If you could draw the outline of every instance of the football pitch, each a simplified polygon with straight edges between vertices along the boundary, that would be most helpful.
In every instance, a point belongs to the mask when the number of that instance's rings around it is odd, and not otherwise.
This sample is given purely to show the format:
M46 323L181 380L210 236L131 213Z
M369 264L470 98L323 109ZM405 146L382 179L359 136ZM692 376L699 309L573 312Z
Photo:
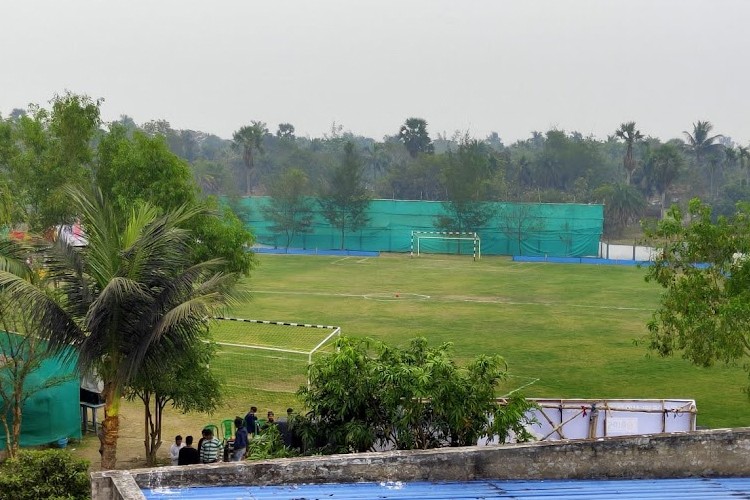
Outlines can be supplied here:
M699 427L750 426L750 402L742 390L748 380L741 368L718 365L704 370L678 357L664 359L648 351L645 345L633 342L647 334L646 325L657 305L662 289L644 281L645 270L632 267L539 263L516 263L506 257L488 257L476 262L465 256L431 256L385 255L374 258L317 256L259 255L259 265L242 285L250 291L250 298L228 311L235 317L340 326L343 335L371 337L402 346L415 336L425 336L432 345L451 341L455 358L461 363L481 354L500 354L505 358L511 375L501 392L519 389L528 397L571 398L687 398L697 400ZM237 361L230 369L247 373L247 388L231 392L231 400L240 408L252 403L278 409L290 405L300 408L290 391L288 370L300 363L287 363L281 357L269 360L274 374L263 376L263 386L253 382L253 361ZM222 341L220 330L215 332L215 340Z

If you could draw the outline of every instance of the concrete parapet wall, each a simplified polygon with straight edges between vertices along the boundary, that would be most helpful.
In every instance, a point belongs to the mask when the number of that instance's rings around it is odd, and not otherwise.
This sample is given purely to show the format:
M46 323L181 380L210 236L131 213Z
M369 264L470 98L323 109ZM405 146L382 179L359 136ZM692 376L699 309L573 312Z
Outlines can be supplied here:
M93 500L143 498L139 496L104 496L107 490L96 486L101 481L111 483L120 474L128 474L140 488L235 485L266 485L307 483L406 481L462 481L478 479L579 479L602 478L669 478L699 476L750 476L750 428L741 428L670 434L635 436L481 447L448 448L420 451L402 451L308 457L276 460L134 470L126 472L112 471L92 474Z

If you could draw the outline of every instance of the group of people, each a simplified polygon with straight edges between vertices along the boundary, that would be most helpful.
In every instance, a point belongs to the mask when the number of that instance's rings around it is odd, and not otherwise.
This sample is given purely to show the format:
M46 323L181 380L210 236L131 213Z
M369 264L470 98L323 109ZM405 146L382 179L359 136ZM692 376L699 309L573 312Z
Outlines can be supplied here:
M197 447L193 447L193 436L186 436L184 443L181 435L175 436L175 442L171 445L169 453L172 465L210 464L220 461L222 449L226 451L224 460L237 461L243 460L247 451L248 441L251 436L264 431L275 425L279 431L286 446L290 446L292 441L289 423L291 422L293 415L293 408L287 408L287 420L276 420L273 411L268 411L264 422L257 417L257 407L252 406L244 418L238 417L234 419L235 434L233 439L224 444L215 436L211 427L207 427L202 430L202 437L198 442Z

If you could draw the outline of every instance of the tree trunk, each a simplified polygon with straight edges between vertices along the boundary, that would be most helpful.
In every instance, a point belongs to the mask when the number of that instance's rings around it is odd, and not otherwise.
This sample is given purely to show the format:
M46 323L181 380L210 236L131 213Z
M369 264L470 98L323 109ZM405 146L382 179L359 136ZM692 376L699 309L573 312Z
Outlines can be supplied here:
M10 457L15 457L20 445L20 439L22 415L22 408L23 402L21 398L23 389L19 386L14 395L13 415L12 432L12 441L11 446L8 450Z
M665 202L666 198L666 190L661 193L661 219L663 220L665 216L666 212Z
M12 435L8 423L6 415L3 413L0 417L0 421L2 421L3 426L5 434L7 455L7 458L14 458L12 451Z
M113 381L106 381L104 387L105 409L105 417L102 426L102 433L100 438L102 443L102 449L101 466L102 470L111 470L115 468L116 462L116 451L119 432L119 418L120 394Z

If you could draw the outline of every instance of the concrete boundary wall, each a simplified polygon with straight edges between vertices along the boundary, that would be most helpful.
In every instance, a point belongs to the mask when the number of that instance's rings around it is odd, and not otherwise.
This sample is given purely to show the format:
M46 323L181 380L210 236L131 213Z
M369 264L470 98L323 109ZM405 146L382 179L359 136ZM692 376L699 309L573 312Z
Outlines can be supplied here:
M479 479L513 480L558 479L725 477L750 476L750 428L699 431L686 433L633 436L482 447L447 448L419 451L401 451L308 457L276 460L119 471L92 473L92 500L114 499L125 500L145 498L138 488L238 485L276 485L280 484L403 481L463 481Z

